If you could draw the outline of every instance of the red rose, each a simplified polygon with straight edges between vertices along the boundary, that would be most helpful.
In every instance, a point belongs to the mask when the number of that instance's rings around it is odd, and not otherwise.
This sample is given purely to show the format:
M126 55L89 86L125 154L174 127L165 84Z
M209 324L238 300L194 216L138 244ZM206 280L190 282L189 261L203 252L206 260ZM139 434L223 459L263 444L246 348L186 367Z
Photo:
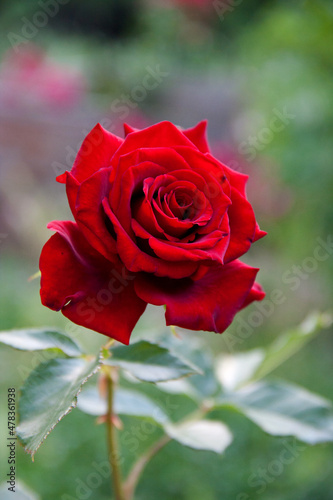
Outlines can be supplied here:
M238 311L253 301L263 299L264 293L254 281L258 270L236 260L247 251L253 242L266 234L258 228L253 210L246 197L245 188L247 177L223 165L210 154L206 139L206 121L191 129L181 130L169 122L162 122L142 130L133 129L126 125L124 140L110 133L97 125L84 140L71 171L63 174L56 180L65 183L69 202L75 221L54 221L47 226L56 232L45 245L40 258L42 303L54 310L59 310L72 321L128 344L132 330L148 304L166 305L166 323L194 330L206 330L222 333L232 321Z

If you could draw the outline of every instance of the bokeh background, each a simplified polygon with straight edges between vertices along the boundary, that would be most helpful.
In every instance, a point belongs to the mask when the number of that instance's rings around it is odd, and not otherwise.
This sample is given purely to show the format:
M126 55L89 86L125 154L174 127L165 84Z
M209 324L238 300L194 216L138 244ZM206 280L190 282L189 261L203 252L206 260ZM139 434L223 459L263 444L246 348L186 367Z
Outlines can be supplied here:
M63 0L41 1L3 0L0 4L0 191L1 329L54 324L71 333L89 350L97 351L105 338L79 327L72 329L65 318L39 305L39 280L28 280L37 271L40 249L50 235L45 224L52 219L68 219L70 215L63 186L56 183L54 177L69 168L86 133L99 121L112 132L122 134L123 121L139 127L166 119L186 128L208 118L208 136L214 154L232 167L250 175L248 193L262 228L270 234L251 249L245 260L261 269L259 277L269 296L274 289L280 290L285 300L260 316L248 335L242 334L242 325L251 323L251 308L243 312L224 336L205 333L205 339L214 352L248 349L270 343L280 333L300 323L311 309L325 311L331 307L333 268L333 164L333 3L329 0L251 0L177 0ZM186 449L172 442L149 464L140 483L136 499L225 500L261 499L266 500L327 500L333 497L333 445L306 446L259 494L251 479L281 454L284 440L271 438L243 418L225 415L236 439L223 456ZM109 499L108 480L92 491L76 489L92 470L92 461L101 462L107 456L103 426L96 426L93 419L76 409L59 424L37 453L34 465L23 450L18 450L18 478L45 500L84 498ZM333 348L332 331L326 331L274 373L332 400ZM1 346L1 395L12 385L18 389L30 371L40 360L36 354L22 354ZM133 338L149 326L160 330L162 314L153 307L140 321ZM0 455L2 472L6 470L6 405L2 397ZM321 261L316 256L317 246L321 244Z

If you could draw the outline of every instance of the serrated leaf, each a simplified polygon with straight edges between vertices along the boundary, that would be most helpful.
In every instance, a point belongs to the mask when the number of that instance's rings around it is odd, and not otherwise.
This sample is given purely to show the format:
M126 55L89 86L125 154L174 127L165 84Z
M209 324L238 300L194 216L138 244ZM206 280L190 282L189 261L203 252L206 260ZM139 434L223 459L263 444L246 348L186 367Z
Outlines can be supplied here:
M265 356L251 377L251 381L262 379L262 378L279 366L302 348L325 328L329 327L332 323L332 318L329 314L323 313L312 313L297 327L280 336L269 346L265 350Z
M105 365L118 366L128 371L133 375L140 380L153 383L176 379L188 375L200 372L195 366L170 352L167 348L152 343L147 341L141 341L127 346L120 346L112 349L110 358L102 360Z
M275 436L293 436L309 444L333 441L333 412L332 405L329 401L298 386L279 382L259 382L250 385L232 394L221 397L219 406L233 406L268 433Z
M55 349L62 352L68 356L73 357L79 356L83 353L77 343L65 334L53 328L33 328L29 329L18 329L0 332L0 342L19 350L33 351L51 349Z
M60 420L76 406L77 396L86 380L99 369L99 361L95 358L91 359L81 358L53 359L41 364L30 374L21 390L21 395L18 408L20 423L16 430L18 437L24 446L26 451L33 456L41 444L50 432Z
M165 426L166 433L173 439L184 445L194 449L212 451L218 453L222 453L231 443L233 439L232 433L225 424L211 420L203 420L191 421L180 424L172 424Z
M115 392L114 401L114 410L115 414L142 417L147 417L151 418L158 423L164 423L168 421L168 417L156 403L140 392L121 388L117 388ZM83 390L78 397L78 408L84 412L96 416L104 416L107 412L107 400L101 397L96 387L90 387Z

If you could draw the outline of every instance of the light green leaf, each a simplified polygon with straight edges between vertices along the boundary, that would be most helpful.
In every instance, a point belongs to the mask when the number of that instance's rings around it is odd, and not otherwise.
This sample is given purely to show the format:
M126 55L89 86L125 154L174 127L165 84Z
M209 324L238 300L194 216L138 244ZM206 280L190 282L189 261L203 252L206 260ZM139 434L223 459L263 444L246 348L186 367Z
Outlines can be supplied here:
M242 385L250 379L263 361L265 357L265 351L261 349L256 349L250 351L231 354L224 354L218 357L215 364L216 368L216 375L222 386L225 391L233 391L237 388Z
M1 500L12 500L13 498L16 500L39 500L40 497L34 492L33 492L24 484L20 481L16 481L15 488L15 493L7 489L11 485L5 482L5 483L0 484L0 496Z
M176 379L188 375L201 372L192 364L175 355L166 348L147 341L140 341L128 346L121 346L111 349L111 357L102 361L105 365L118 366L128 371L133 375L140 380L154 383L159 382Z
M99 361L95 358L91 359L79 358L53 359L38 366L29 376L21 390L21 395L18 408L20 423L16 430L18 437L24 446L26 451L33 456L46 437L59 421L76 406L77 396L86 380L99 369Z
M250 380L257 380L261 379L280 365L301 349L303 346L311 340L323 330L331 325L333 320L331 315L324 313L312 313L302 322L300 326L278 337L265 351L265 356L253 374Z
M172 424L165 426L166 433L173 439L184 445L194 449L212 451L218 453L222 453L231 443L233 439L232 433L225 424L211 420L203 420L189 421L179 424Z
M259 382L245 387L233 394L222 396L217 406L232 406L242 413L269 434L277 436L293 436L306 443L313 444L322 442L333 441L333 413L331 403L323 398L295 385L276 382Z
M168 421L168 417L156 403L140 392L121 388L117 388L115 392L114 401L114 410L116 414L151 418L158 423L164 423ZM107 400L101 397L96 387L90 387L83 390L78 397L78 408L82 411L89 414L97 416L104 416L107 412Z
M49 349L54 349L62 352L68 356L73 357L79 356L83 353L75 341L63 333L53 328L47 328L18 329L0 332L0 342L20 350L33 351Z
M171 380L169 381L156 383L156 386L162 391L170 394L185 395L195 401L200 400L200 396L192 385L186 377L181 379Z

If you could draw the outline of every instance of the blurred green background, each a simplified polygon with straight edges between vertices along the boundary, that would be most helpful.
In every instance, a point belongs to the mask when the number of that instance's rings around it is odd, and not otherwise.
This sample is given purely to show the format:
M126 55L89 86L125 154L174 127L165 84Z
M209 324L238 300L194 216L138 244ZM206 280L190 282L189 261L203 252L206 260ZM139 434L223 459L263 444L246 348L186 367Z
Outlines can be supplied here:
M27 281L38 269L39 251L49 235L46 222L71 217L63 186L55 182L56 175L71 167L76 152L86 133L99 121L109 130L122 135L122 121L141 127L166 119L186 128L208 118L208 134L213 153L225 163L250 175L248 193L262 228L270 234L251 249L245 260L261 269L258 280L267 290L266 310L253 306L242 313L224 336L202 333L213 352L244 350L270 343L279 333L301 322L310 310L325 310L331 307L333 268L333 5L330 0L200 1L117 0L109 1L67 0L37 1L3 0L0 5L0 187L1 329L43 325L58 325L95 353L106 338L68 323L64 317L40 306L38 280ZM236 438L221 458L209 452L196 452L171 442L147 467L138 489L136 499L225 500L261 499L266 500L327 500L333 498L333 445L306 446L259 494L251 479L280 455L284 440L271 438L236 414L224 415ZM18 449L18 477L44 500L83 498L109 499L109 484L107 480L93 490L76 490L93 470L92 463L106 460L104 427L95 425L93 418L75 410L60 423L38 452L34 463ZM333 340L328 330L274 373L332 400ZM19 388L31 369L41 360L36 354L19 353L1 346L1 394L6 395L8 386ZM159 330L163 321L162 312L153 307L143 316L132 338L146 330ZM1 398L1 482L6 475L6 400ZM273 290L280 290L281 305L272 305L270 300Z

